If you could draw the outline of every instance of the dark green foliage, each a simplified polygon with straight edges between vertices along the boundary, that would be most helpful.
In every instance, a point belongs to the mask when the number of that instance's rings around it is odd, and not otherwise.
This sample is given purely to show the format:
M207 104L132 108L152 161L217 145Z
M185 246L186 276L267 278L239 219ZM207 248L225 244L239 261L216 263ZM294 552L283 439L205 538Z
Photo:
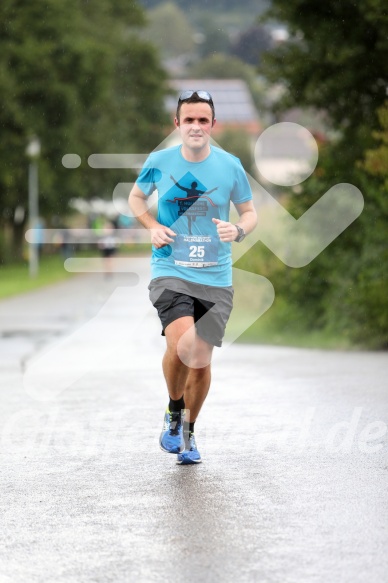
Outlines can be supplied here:
M272 44L272 40L270 34L264 26L255 25L241 32L234 41L231 48L231 53L239 58L244 62L256 66L261 60L261 54L271 48Z
M268 17L286 23L292 36L290 42L282 44L266 58L266 65L263 69L269 79L277 82L282 79L290 90L284 99L284 105L311 105L318 108L322 108L329 113L337 128L348 129L376 123L376 109L383 103L388 79L388 13L385 0L365 0L359 3L352 0L316 2L312 0L273 0Z
M161 138L161 127L166 120L164 112L165 76L154 49L135 32L145 21L143 13L136 2L120 0L109 2L102 0L86 1L36 0L27 3L16 0L3 0L0 6L0 125L1 133L0 154L1 158L0 181L0 221L11 226L15 208L19 205L27 206L27 160L25 151L29 136L38 135L43 149L39 161L40 213L47 218L67 212L69 198L76 196L110 195L117 181L128 181L129 173L89 170L86 157L95 152L147 152L158 144ZM62 156L67 153L75 153L81 156L83 164L76 170L65 169L62 165Z
M336 183L348 182L358 187L364 195L365 205L362 215L306 268L294 270L287 268L280 270L276 259L269 271L269 279L274 281L277 294L286 301L291 312L302 313L306 328L312 330L320 328L350 339L359 345L375 348L388 348L388 238L388 212L386 184L388 170L384 163L386 152L380 148L374 158L373 147L377 148L375 137L386 140L386 127L378 111L386 98L386 88L388 84L388 13L384 0L367 0L357 3L350 0L318 2L311 0L273 0L270 17L286 24L291 35L290 40L265 56L265 63L261 70L271 81L284 83L286 92L279 106L280 111L289 107L313 107L327 114L337 137L322 146L316 171L303 185L300 194L290 193L288 207L294 216L300 216L325 192ZM364 159L366 150L372 152L364 165L359 162Z
M335 183L349 182L357 186L364 195L365 203L364 211L357 220L305 268L293 269L283 266L275 258L267 264L265 275L273 282L277 294L287 302L290 314L300 314L306 330L325 330L342 338L350 340L361 346L375 348L388 347L388 246L387 242L388 222L388 207L385 194L377 180L367 176L351 158L343 143L321 146L319 163L313 176L303 184L301 194L289 194L287 208L296 217L300 217L325 192ZM263 255L263 249L257 249L256 269L259 274Z
M231 127L229 128L225 128L222 133L218 135L216 140L219 146L231 153L239 158L246 172L253 174L254 172L254 161L252 152L251 139L250 134L240 128L235 128Z

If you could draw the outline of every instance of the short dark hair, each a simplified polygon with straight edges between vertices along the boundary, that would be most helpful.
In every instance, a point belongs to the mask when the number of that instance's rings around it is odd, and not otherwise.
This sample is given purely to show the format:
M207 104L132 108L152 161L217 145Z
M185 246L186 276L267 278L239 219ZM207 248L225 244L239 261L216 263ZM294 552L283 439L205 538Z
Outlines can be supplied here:
M180 120L180 113L181 107L183 103L207 103L210 107L212 111L212 122L214 122L215 116L215 110L213 101L199 97L197 93L195 91L189 98L185 99L179 99L178 102L176 112L176 117L179 122Z

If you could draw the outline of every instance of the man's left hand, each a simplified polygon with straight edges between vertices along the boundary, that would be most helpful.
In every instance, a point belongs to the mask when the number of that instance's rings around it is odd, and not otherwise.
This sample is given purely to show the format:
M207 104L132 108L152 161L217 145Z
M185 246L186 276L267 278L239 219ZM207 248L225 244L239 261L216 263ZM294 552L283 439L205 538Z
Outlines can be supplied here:
M229 222L223 221L219 219L213 218L212 221L216 224L219 237L222 242L233 242L236 238L238 234L238 231L235 225Z

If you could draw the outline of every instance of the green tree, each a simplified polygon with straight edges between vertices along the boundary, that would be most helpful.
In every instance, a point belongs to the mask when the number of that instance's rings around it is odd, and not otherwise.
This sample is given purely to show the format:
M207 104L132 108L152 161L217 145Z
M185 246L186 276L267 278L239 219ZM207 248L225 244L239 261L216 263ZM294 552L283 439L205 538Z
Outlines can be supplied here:
M252 149L252 139L249 133L241 128L226 127L221 134L217 135L217 143L226 150L239 158L246 172L255 175L255 167Z
M174 2L169 1L161 4L157 7L149 11L148 15L149 25L145 32L146 38L156 44L162 52L165 58L171 58L191 53L194 49L194 32L184 11L179 8Z
M360 218L308 266L299 270L286 270L288 276L277 280L277 292L287 301L290 308L294 307L302 313L307 327L330 329L334 334L343 335L366 346L388 347L388 304L384 290L387 284L386 237L388 218L386 198L381 182L365 172L368 164L376 164L381 153L369 154L363 168L358 162L371 147L374 133L379 128L379 119L376 111L385 101L388 76L388 15L383 0L368 0L355 4L348 0L339 3L333 0L318 4L312 0L300 0L290 3L285 0L273 0L270 17L287 24L291 39L264 56L265 62L261 69L272 82L283 83L286 90L279 106L282 110L292 107L311 107L324 112L331 122L337 138L321 146L319 161L316 171L301 187L300 195L289 194L289 210L296 216L300 216L325 192L336 183L349 182L359 187L364 196L365 206ZM279 273L276 264L275 277Z
M228 54L230 51L231 40L230 42L230 34L223 28L219 25L216 19L210 18L208 13L202 11L201 17L197 19L196 25L199 27L200 41L198 49L199 58L203 59L217 53Z
M105 190L111 192L114 185L115 172L89 170L86 161L89 154L98 152L143 151L153 147L161 139L160 126L164 119L165 74L160 65L156 51L147 43L141 40L133 29L145 23L143 13L135 2L96 0L92 3L70 0L66 3L56 0L38 0L24 5L21 10L19 0L4 0L0 6L0 90L1 94L0 125L2 129L0 183L0 225L15 230L13 219L16 207L27 207L27 161L25 151L29 137L34 134L39 136L42 146L40 162L40 212L45 216L60 215L66 211L69 198L75 196L92 196ZM64 169L61 162L63 155L70 152L78 153L84 162L79 170Z
M274 0L266 18L286 23L291 36L290 41L280 45L264 57L263 71L268 79L275 82L283 81L287 89L282 102L282 107L311 106L325 110L330 116L336 128L345 131L351 135L353 130L358 131L362 125L367 129L376 125L376 110L384 101L388 75L388 14L385 0L365 0L356 4L352 0L317 2L313 0L296 0L292 3L285 0Z
M257 65L261 59L261 54L265 51L269 50L272 45L272 39L270 33L264 26L254 25L245 30L242 31L233 42L231 50L232 54L238 57L243 61L252 65Z
M385 101L384 106L378 109L377 114L381 129L372 133L373 137L378 143L377 147L371 148L365 152L365 160L359 166L363 168L370 174L374 176L381 177L384 189L388 193L388 101Z
M365 240L359 260L359 269L356 282L356 292L350 306L353 320L356 324L354 332L358 339L366 339L372 346L388 348L388 248L387 238L388 216L388 100L377 112L380 128L372 134L377 146L367 150L364 157L358 166L375 178L377 194L374 198L373 213L373 223L369 225L368 236Z

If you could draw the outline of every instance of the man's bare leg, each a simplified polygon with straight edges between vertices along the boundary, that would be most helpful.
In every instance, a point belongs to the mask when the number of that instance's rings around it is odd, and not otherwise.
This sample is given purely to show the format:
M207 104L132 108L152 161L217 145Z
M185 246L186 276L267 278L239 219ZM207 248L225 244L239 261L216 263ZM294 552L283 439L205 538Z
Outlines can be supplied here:
M177 400L184 396L187 422L195 422L197 417L209 391L211 376L211 367L210 362L213 346L206 342L196 334L193 317L186 316L176 320L166 327L165 332L167 343L167 349L163 359L163 370L167 385L169 395L173 400Z
M195 422L209 391L211 379L211 366L210 362L213 348L214 347L198 336L196 336L192 354L191 363L184 390L184 399L187 412L186 417L186 422Z
M193 318L187 316L176 320L167 326L165 330L167 345L162 364L170 400L165 416L164 426L159 440L161 449L169 453L181 453L185 448L183 421L182 410L186 408L183 397L184 393L184 389L189 372L189 367L184 363L188 357L188 353L181 359L178 355L178 344L179 340L186 331L189 330L193 323Z
M193 316L185 316L174 321L166 327L165 332L167 343L167 349L163 359L163 369L170 398L170 410L178 411L181 407L185 407L185 416L182 435L185 445L184 451L178 454L177 464L197 464L201 462L201 456L197 448L194 433L194 424L209 391L211 376L211 359L213 347L198 336L195 329ZM164 450L172 453L172 449L161 446ZM160 438L162 443L165 438Z
M189 316L185 316L174 321L165 328L165 335L167 343L167 348L162 361L163 372L165 377L168 391L170 398L174 400L179 400L184 394L184 390L189 371L189 367L184 363L188 362L189 352L184 355L178 356L178 343L183 334L190 330L194 322L194 318Z

